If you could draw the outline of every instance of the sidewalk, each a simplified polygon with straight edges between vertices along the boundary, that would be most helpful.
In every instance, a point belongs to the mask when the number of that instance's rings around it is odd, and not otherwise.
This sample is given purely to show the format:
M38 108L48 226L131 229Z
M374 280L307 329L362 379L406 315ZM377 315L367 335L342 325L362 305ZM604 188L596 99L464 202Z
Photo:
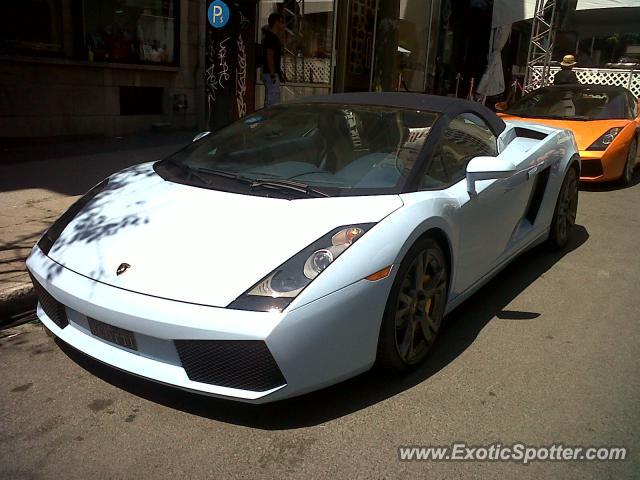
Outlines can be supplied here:
M82 194L109 174L131 165L162 158L189 143L196 132L191 131L152 132L126 137L83 139L52 144L37 144L0 148L0 252L0 325L10 316L35 307L35 299L25 267L25 259L43 231Z

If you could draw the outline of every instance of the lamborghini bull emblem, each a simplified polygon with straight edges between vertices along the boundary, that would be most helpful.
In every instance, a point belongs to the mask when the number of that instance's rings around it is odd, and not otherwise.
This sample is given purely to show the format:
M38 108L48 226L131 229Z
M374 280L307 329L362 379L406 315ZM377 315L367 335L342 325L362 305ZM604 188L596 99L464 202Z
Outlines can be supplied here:
M131 265L127 263L121 263L118 267L116 271L116 275L119 276L124 273L129 269L131 268Z

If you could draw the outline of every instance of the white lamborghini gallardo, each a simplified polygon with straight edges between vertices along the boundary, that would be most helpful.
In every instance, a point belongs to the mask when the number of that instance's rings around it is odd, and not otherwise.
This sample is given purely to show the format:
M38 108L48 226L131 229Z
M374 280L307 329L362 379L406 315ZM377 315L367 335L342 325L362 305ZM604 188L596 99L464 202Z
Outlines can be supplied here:
M446 315L523 251L545 240L558 247L567 245L576 216L580 160L571 132L528 123L506 123L477 103L418 94L367 93L318 97L258 111L213 134L206 134L169 158L118 172L94 187L55 222L35 246L27 262L39 298L38 315L45 326L62 341L100 361L127 372L184 389L254 403L274 401L318 389L366 371L376 364L401 372L424 361Z

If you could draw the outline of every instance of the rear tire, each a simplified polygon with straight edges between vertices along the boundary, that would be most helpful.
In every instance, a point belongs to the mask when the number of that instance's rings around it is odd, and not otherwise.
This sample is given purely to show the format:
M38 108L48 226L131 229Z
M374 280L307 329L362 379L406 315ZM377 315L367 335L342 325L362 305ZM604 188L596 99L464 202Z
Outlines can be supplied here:
M563 249L569 242L574 227L577 213L578 199L578 175L576 170L572 165L567 172L564 179L558 196L550 229L549 240L549 244L556 249Z
M631 183L636 164L637 150L637 139L634 138L631 143L626 161L621 179L621 183L624 185L628 185Z
M441 326L447 299L448 271L447 261L442 248L433 238L426 237L417 241L407 253L400 265L394 283L387 301L378 341L377 364L387 371L397 373L406 371L423 363L431 350Z

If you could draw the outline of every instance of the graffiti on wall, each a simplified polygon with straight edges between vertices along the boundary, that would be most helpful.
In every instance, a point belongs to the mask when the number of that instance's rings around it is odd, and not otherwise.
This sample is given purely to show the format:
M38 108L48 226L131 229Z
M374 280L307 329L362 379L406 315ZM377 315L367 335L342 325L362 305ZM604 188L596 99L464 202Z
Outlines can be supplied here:
M229 67L227 61L227 46L231 37L227 37L222 40L217 42L215 38L211 38L207 46L207 67L205 71L205 81L207 93L207 101L209 108L209 119L211 119L211 114L217 98L217 92L222 89L225 89L230 79Z
M240 21L240 30L238 34L237 43L236 83L236 94L237 114L239 118L245 116L247 112L246 96L247 90L247 50L243 36L250 36L251 21L240 11L239 13Z
M245 100L246 88L247 64L246 55L246 51L242 35L238 35L237 48L238 53L237 57L236 76L236 93L237 113L239 118L240 118L246 115L246 104Z
M205 59L205 93L207 105L209 128L216 130L245 115L253 109L255 82L255 71L252 67L254 60L255 52L252 40L255 26L255 1L237 2L228 2L229 10L225 22L217 22L212 7L219 4L222 0L208 4L213 16L207 24Z
M217 58L219 62L219 70L218 81L221 87L228 81L230 77L228 64L227 63L227 43L230 39L230 37L227 37L219 43L218 56Z

